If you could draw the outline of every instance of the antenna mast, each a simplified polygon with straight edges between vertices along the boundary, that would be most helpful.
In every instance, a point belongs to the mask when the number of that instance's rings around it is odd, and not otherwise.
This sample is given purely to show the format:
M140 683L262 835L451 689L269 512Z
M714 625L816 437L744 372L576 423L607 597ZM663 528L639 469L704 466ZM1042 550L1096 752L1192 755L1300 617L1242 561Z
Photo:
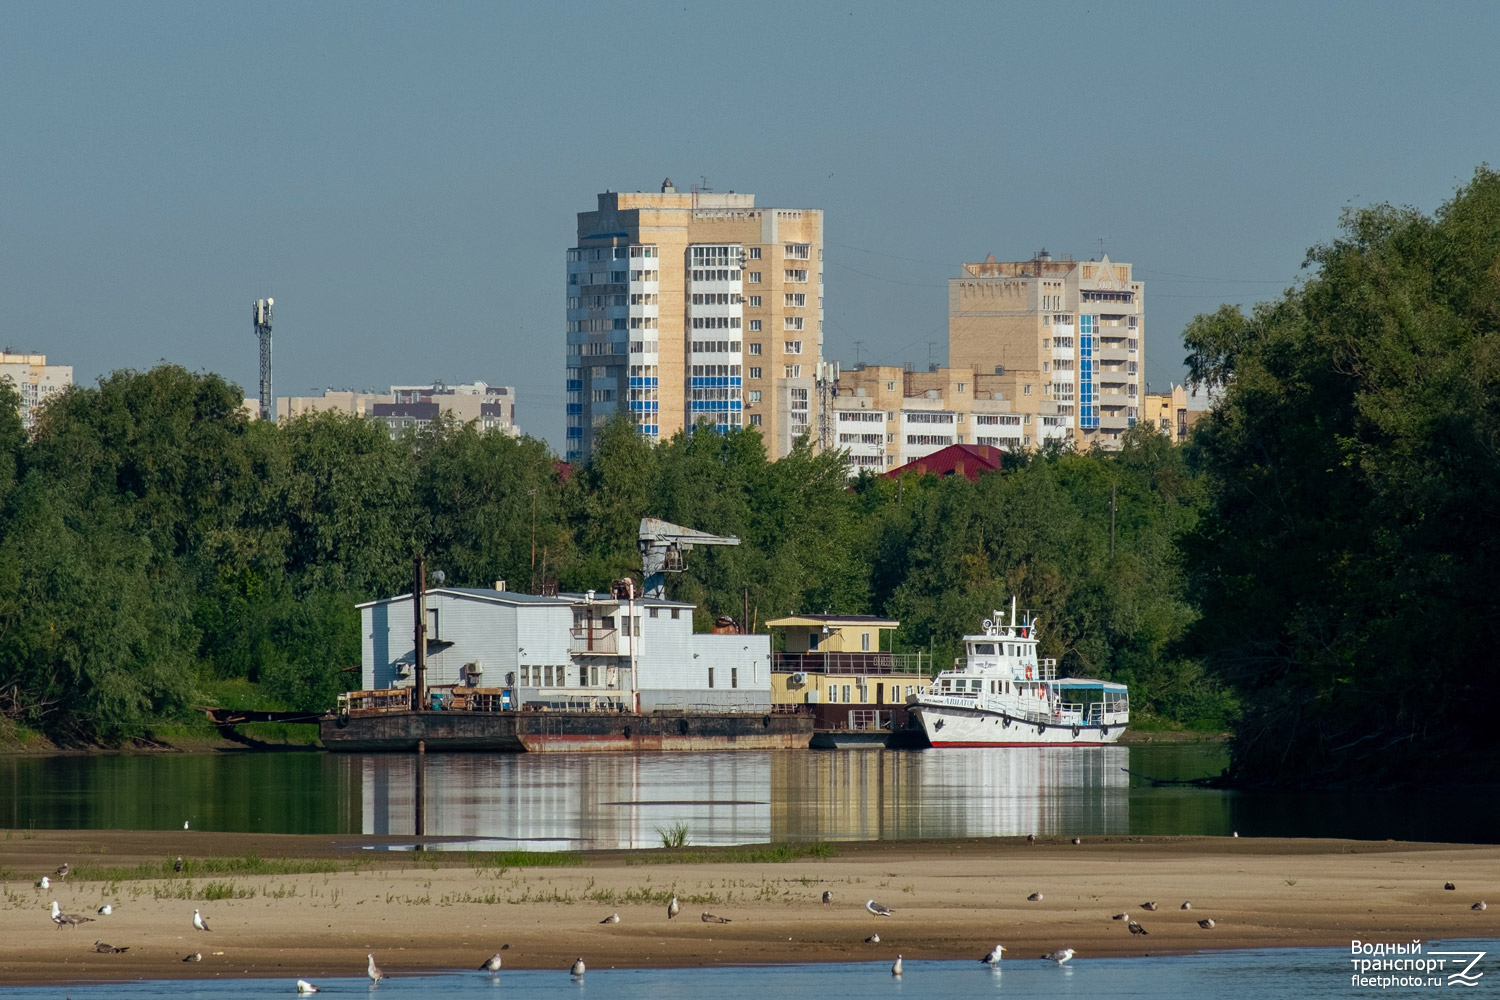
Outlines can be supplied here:
M255 300L253 304L253 317L255 329L259 342L259 406L261 419L275 421L275 401L272 392L272 308L275 300L269 298Z

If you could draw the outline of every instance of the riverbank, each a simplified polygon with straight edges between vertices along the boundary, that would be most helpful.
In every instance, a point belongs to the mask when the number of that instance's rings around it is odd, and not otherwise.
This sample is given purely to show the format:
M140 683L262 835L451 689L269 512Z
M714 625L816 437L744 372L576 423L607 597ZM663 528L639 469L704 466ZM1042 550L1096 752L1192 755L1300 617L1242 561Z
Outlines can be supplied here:
M586 853L558 857L362 850L388 843L380 838L230 834L191 831L11 833L0 845L8 946L0 957L0 984L180 977L358 975L371 951L388 974L472 967L501 948L510 968L564 968L581 954L592 968L843 961L903 954L909 959L977 958L1002 941L1009 961L1031 959L1057 947L1074 947L1080 958L1161 954L1216 948L1342 945L1352 940L1400 942L1444 936L1500 937L1500 847L1348 841L1232 838L1090 838L1078 846L1059 838L874 842L792 847ZM53 898L67 911L97 918L76 929L54 927L47 914ZM45 891L32 884L66 860L73 874ZM1126 911L1149 932L1137 937L1110 915ZM890 918L873 917L863 906L872 897L895 911ZM95 954L95 939L131 949L123 954ZM683 913L669 922L665 902L675 893ZM201 909L212 932L192 929L193 909ZM1487 895L1498 905L1483 913L1468 908ZM182 963L189 952L202 952L202 963ZM165 862L184 856L181 876ZM731 920L705 924L704 911ZM95 913L106 902L116 909L109 917Z

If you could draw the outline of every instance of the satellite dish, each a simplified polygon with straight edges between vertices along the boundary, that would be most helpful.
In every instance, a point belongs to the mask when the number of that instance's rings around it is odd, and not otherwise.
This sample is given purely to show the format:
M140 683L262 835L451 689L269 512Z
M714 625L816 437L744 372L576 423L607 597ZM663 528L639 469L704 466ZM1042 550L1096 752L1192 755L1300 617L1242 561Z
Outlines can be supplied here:
M438 586L442 586L445 582L446 578L445 572L440 569L433 572L433 580Z
M995 626L990 618L983 621L983 627L986 634L990 634Z

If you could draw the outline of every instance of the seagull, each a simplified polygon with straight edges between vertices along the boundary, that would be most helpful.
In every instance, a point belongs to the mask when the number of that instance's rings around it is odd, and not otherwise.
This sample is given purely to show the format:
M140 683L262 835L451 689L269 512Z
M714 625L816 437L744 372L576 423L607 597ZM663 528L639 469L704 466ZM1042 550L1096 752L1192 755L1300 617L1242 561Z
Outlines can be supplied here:
M1215 921L1211 918L1207 918L1197 921L1199 928L1208 929L1213 929L1215 926Z
M865 939L865 943L870 944L876 943L880 943L880 938L878 934L874 934Z
M667 910L667 914L669 919L675 918L680 912L680 908L677 897L674 895L669 903Z
M1040 956L1044 960L1049 960L1055 962L1059 967L1072 958L1076 952L1071 948L1065 948Z
M60 930L65 926L75 927L84 922L91 922L95 919L75 914L61 913L58 902L53 900L51 910L51 918Z
M1043 894L1040 892L1034 892L1028 896L1026 901L1037 902L1043 900Z
M888 917L892 916L893 912L890 908L876 902L872 898L865 903L865 907L872 915Z
M185 956L181 961L185 963L192 962L202 962L202 957L201 952L194 952Z
M65 862L57 868L54 873L54 876L60 880L65 878L68 874L71 866L66 862Z
M1239 838L1239 835L1237 831L1236 831L1232 833L1232 838L1237 839Z
M979 960L982 963L993 966L998 966L1002 960L1002 953L1006 950L1003 944L997 943L993 950Z
M309 995L315 993L322 992L319 988L305 980L299 979L296 984L296 990L299 995Z
M179 873L183 870L183 864L184 864L182 856L178 856L173 865L174 872Z
M502 959L501 954L497 953L481 964L478 971L487 971L493 973L498 973L502 966Z
M368 963L367 970L367 974L373 983L377 983L386 977L382 971L376 964L372 954L367 954Z
M894 977L901 977L903 974L903 962L902 957L899 953L898 956L891 968L891 975Z
M830 890L825 890L822 894L822 901L823 905L831 905L833 898L833 892Z
M1179 909L1184 910L1191 910L1192 906L1190 901L1184 901Z
M605 918L600 921L601 924L615 924L620 922L620 918L617 912Z
M1131 920L1128 924L1128 928L1131 934L1136 935L1145 935L1149 933L1145 928L1141 926L1138 922Z
M112 915L112 905L106 904L98 908L97 912L101 915Z
M50 880L48 876L44 876L34 885L38 888L46 889L50 888Z
M1080 837L1075 837L1071 839L1073 845L1081 845L1082 842Z
M1026 838L1028 845L1034 846L1036 842L1035 834L1028 834Z
M1111 919L1116 921L1128 918L1128 913L1123 912L1118 914L1113 915Z
M705 911L701 916L702 922L709 923L727 923L732 922L730 918L721 917Z
M1487 909L1487 903L1482 900L1470 906L1472 910L1482 911Z
M129 950L128 946L126 947L115 947L98 940L95 940L94 947L95 952L103 954L116 954L125 952Z
M202 931L209 931L210 929L204 921L199 910L195 909L193 917L193 927Z
M570 971L571 976L575 979L580 979L584 977L586 969L583 959L580 957L572 965Z
M189 821L185 820L183 826L183 830L188 830L190 826Z
M1140 904L1141 908L1148 911L1155 911L1159 908L1155 901L1147 901Z
M1444 887L1443 885L1444 890L1456 890L1456 886L1451 882L1445 882Z

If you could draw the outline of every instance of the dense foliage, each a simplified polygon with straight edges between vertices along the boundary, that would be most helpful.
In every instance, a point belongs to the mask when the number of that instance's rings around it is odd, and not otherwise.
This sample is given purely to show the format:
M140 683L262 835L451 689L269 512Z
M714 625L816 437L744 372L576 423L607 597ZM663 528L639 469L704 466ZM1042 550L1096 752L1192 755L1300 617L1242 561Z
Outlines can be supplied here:
M0 404L0 714L60 738L116 742L139 738L155 723L209 701L218 681L252 681L273 704L318 711L358 677L358 601L408 590L411 554L420 548L451 585L596 588L640 570L636 536L641 516L654 516L744 540L738 548L696 548L683 575L670 579L673 596L699 603L699 627L748 607L753 625L795 611L885 614L900 619L899 648L930 652L940 664L958 653L957 638L1015 594L1049 620L1046 653L1061 658L1064 670L1128 680L1138 709L1202 725L1224 725L1230 704L1172 645L1191 621L1175 539L1196 521L1203 496L1178 449L1142 427L1120 455L1039 454L972 484L965 479L847 480L840 458L801 448L779 462L768 461L756 432L684 435L652 449L625 422L608 426L591 464L568 470L540 443L445 423L393 441L380 425L334 414L303 418L277 426L244 418L239 389L215 377L164 365L147 372L120 372L49 402L31 441L13 418L13 399ZM1117 541L1110 547L1110 488L1118 494Z
M1493 781L1500 775L1492 708L1500 699L1500 588L1500 195L1500 175L1485 168L1432 218L1386 205L1347 213L1340 238L1309 252L1309 279L1247 317L1231 307L1197 319L1185 333L1195 377L1225 390L1222 404L1198 426L1191 450L1210 493L1210 505L1187 547L1200 617L1193 628L1193 647L1244 699L1234 754L1237 777L1248 782L1407 781Z

